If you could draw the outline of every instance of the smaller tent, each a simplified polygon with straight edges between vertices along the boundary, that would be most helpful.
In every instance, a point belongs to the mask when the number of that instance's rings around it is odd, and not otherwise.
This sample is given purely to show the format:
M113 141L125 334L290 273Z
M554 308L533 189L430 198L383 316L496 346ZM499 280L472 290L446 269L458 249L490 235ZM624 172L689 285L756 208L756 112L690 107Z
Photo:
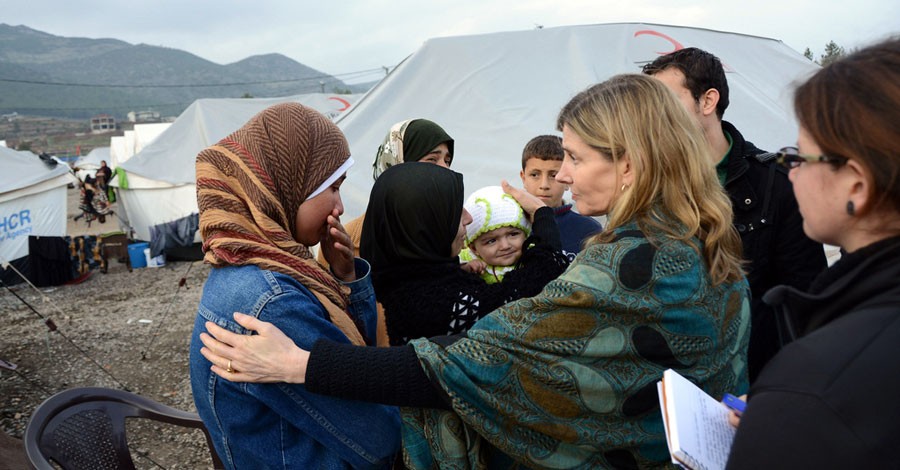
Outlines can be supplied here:
M11 284L22 281L19 276L5 264L10 263L27 277L32 278L33 264L30 260L29 237L64 237L66 233L67 185L76 181L67 165L55 159L45 160L30 152L21 152L0 146L0 166L3 170L0 174L0 260L3 264L2 277L4 283Z
M96 147L89 152L88 154L77 159L73 166L74 167L76 176L83 181L86 175L90 175L92 178L96 173L97 169L99 169L102 161L106 161L108 165L111 165L110 147Z
M296 102L312 108L333 119L358 99L357 95L306 94L283 97L248 99L201 99L194 102L166 129L155 139L132 157L116 163L127 174L127 185L115 178L111 184L118 187L118 216L126 218L135 238L151 242L152 256L158 255L163 248L171 245L170 240L164 242L153 235L171 229L178 232L179 243L187 231L195 232L183 224L186 218L195 217L198 213L195 184L195 158L200 151L217 142L239 128L263 109L279 103ZM123 143L114 139L111 143L114 150ZM200 240L195 234L194 241Z

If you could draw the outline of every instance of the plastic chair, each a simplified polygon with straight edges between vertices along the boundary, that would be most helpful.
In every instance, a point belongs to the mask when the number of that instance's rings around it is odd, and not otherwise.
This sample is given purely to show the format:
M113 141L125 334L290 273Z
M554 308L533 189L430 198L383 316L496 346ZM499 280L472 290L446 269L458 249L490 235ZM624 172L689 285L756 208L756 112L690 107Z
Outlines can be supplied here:
M125 423L126 418L143 418L202 430L209 446L214 469L225 468L214 450L210 435L197 414L175 409L138 395L120 390L104 388L89 387L65 390L50 397L35 409L25 430L24 442L27 456L32 466L37 469L52 469L51 460L66 469L136 469L128 448Z

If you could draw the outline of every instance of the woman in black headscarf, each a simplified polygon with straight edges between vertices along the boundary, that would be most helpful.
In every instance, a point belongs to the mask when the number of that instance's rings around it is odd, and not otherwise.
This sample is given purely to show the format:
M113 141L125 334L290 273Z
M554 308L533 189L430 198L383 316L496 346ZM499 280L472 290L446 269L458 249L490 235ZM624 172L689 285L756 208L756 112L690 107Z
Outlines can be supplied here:
M379 177L373 187L362 231L360 253L372 266L373 284L379 301L384 307L390 344L405 344L413 338L462 333L487 313L508 302L539 293L544 286L563 272L567 263L560 250L560 239L553 212L538 199L521 190L504 185L533 221L534 231L526 245L534 243L535 247L525 251L518 268L505 276L503 282L489 285L477 275L461 270L458 255L463 246L465 227L473 219L463 208L463 190L462 175L434 165L414 163L390 168ZM423 314L422 305L429 305L427 314Z
M377 180L380 174L390 167L409 162L419 162L428 163L449 169L453 159L454 147L454 139L441 127L432 121L425 119L412 119L399 122L393 125L385 137L384 142L379 146L373 166L373 178ZM359 255L360 238L362 226L365 219L365 214L344 224L345 228L350 235L356 255ZM319 262L324 261L320 256Z
M378 176L390 167L409 162L419 162L428 163L450 169L454 153L454 140L442 127L430 120L418 118L406 120L395 123L388 132L383 142L378 148L373 166L373 178L377 180ZM345 223L344 226L351 239L353 252L356 256L360 256L361 233L366 213ZM376 340L378 346L388 346L388 338L384 323L383 308L379 302L378 307L378 324ZM325 266L329 266L320 252L317 260Z

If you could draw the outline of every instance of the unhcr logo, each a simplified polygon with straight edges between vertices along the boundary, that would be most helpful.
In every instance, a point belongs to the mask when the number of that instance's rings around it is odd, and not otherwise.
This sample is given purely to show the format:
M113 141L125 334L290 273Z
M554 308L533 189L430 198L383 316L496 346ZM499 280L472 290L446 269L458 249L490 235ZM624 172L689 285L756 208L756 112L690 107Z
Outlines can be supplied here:
M12 240L18 237L30 234L33 230L30 210L25 209L18 212L0 217L0 242L8 240Z

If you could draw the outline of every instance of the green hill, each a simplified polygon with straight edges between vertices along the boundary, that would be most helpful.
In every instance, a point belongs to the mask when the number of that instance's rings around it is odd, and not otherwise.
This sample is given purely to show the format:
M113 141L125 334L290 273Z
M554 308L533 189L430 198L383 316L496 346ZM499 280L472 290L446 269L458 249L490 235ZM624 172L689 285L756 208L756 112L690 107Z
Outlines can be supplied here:
M22 115L31 115L72 118L86 118L99 113L111 114L122 120L129 111L152 109L164 116L176 116L197 98L268 97L325 91L330 92L349 90L361 91L359 87L346 85L342 81L279 54L269 54L253 56L231 64L220 65L181 50L142 44L134 45L114 39L69 38L56 36L23 26L12 26L0 23L0 114L16 112ZM58 84L84 84L93 86L67 86Z

